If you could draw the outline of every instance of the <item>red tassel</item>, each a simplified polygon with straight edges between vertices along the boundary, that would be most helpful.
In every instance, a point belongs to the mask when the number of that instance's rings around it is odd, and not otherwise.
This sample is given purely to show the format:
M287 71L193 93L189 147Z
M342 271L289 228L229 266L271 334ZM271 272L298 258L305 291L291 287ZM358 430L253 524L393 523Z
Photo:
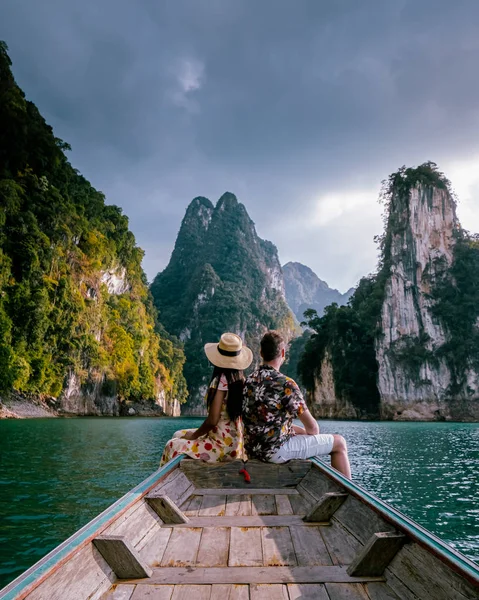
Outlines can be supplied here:
M246 483L250 483L251 482L251 478L250 475L246 469L246 468L243 467L239 472L239 474L243 474L244 475L244 479Z

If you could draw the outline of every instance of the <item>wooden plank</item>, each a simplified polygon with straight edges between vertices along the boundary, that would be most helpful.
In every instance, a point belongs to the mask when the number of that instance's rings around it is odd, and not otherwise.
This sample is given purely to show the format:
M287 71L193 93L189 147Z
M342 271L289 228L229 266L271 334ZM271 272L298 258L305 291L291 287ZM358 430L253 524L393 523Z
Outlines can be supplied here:
M296 487L299 492L304 501L304 502L308 508L308 509L316 503L318 499L316 496L311 495L309 491L304 487L300 484Z
M252 500L250 495L229 495L227 497L225 515L228 516L251 516L252 510Z
M173 593L174 587L173 585L143 585L141 586L137 586L131 600L170 600Z
M226 496L224 495L207 495L203 497L202 505L200 509L198 515L202 517L211 516L225 516Z
M203 530L200 542L196 566L213 567L227 566L228 562L228 558L230 535L230 528L209 528Z
M202 529L193 527L185 528L175 527L173 530L161 562L162 567L172 567L195 566Z
M211 585L175 585L173 593L171 600L209 600L211 593Z
M203 528L206 527L250 527L273 526L309 526L313 527L321 525L328 526L328 523L321 524L315 523L305 523L300 515L266 515L262 516L235 516L213 517L190 517L189 523L172 525L164 523L163 527L173 527L175 530L184 528L197 527Z
M193 516L197 516L203 500L202 496L194 494L191 498L186 510L184 511L186 516L190 517Z
M176 469L162 482L151 491L148 495L151 497L166 495L176 504L180 506L189 496L195 492L194 486L187 476L179 469Z
M323 584L289 584L287 585L289 596L289 600L329 600L329 597Z
M242 461L235 461L211 464L200 461L186 459L181 461L180 466L181 471L185 473L190 481L198 488L248 488L252 486L259 488L272 488L295 487L311 469L312 462L298 460L283 464L264 463L260 461L248 461L247 469L251 477L251 484L246 483L239 471L242 467Z
M330 479L323 473L320 470L314 463L312 468L305 476L301 482L302 487L318 501L325 493L332 492L344 492L344 489L338 484Z
M246 492L250 495L265 494L270 494L274 495L278 494L292 496L290 495L298 496L300 492L295 488L254 488L248 487ZM218 495L218 488L197 488L195 491L195 495ZM244 494L246 490L243 488L227 488L221 489L221 493L227 495L240 495Z
M287 586L282 584L268 584L258 585L254 584L250 586L250 596L251 600L288 600L288 595Z
M269 495L264 494L260 495L256 495L252 497L252 515L276 515L276 508L275 499L274 495Z
M97 536L92 542L106 561L118 578L123 579L129 579L150 577L152 573L151 569L142 559L139 554L126 538L119 536L108 536Z
M277 511L277 515L289 515L293 514L293 510L288 495L279 494L275 495L275 499Z
M243 566L253 567L262 565L263 561L261 535L261 528L233 527L231 529L230 548L228 564L230 567Z
M361 502L352 496L348 496L346 500L334 514L333 518L338 521L347 529L364 545L371 537L375 532L384 532L395 531L394 527L383 519L374 511L365 504Z
M331 600L370 600L370 599L363 585L361 584L333 583L326 583L325 586L330 599Z
M305 521L310 522L320 522L329 521L334 513L335 513L348 497L348 494L337 492L326 492L319 500L309 511L304 518Z
M223 567L195 568L188 567L176 568L163 567L154 569L152 578L125 582L123 583L135 583L139 586L153 584L197 584L207 582L219 584L285 583L327 583L331 582L350 583L365 583L371 581L379 581L384 582L384 577L349 577L345 567L335 566L298 567L291 566L285 567L244 566L240 567L229 566L228 568Z
M133 584L119 584L117 585L113 585L109 591L103 598L103 600L130 600L134 591L136 586Z
M289 500L293 511L293 514L298 515L305 515L308 510L310 505L306 502L303 496L298 493L298 495L290 496Z
M212 587L210 600L249 600L250 597L249 592L249 585L225 584L213 584Z
M156 513L146 502L142 500L129 510L116 521L103 531L100 535L108 535L121 536L127 539L135 547L140 543L142 539L150 533L153 528L161 525L162 521Z
M329 527L321 527L320 531L333 562L333 564L342 565L349 565L352 561L361 547L363 545L339 523L333 518Z
M411 596L404 594L407 599L416 596L422 600L465 600L478 600L478 589L452 570L424 548L415 543L410 543L403 546L385 571L387 582L394 591L402 598L402 592L394 579L390 579L390 572L407 587Z
M263 527L261 530L262 535L263 563L266 566L286 566L290 565L295 566L297 563L291 535L288 527Z
M155 497L146 496L145 500L156 513L164 523L173 524L182 523L186 523L190 520L167 495Z
M75 600L95 594L100 595L108 591L116 578L111 568L93 544L88 544L74 555L68 562L46 579L28 595L28 600Z
M406 536L400 533L388 532L379 532L374 534L362 549L358 553L348 568L349 575L382 575L385 569L406 541Z
M170 538L172 530L171 528L159 528L142 543L142 545L137 547L140 557L151 567L157 567L161 565L162 559Z
M332 561L321 534L319 527L301 527L290 527L290 531L297 560L300 566L332 565Z
M385 583L375 582L364 584L370 600L399 600L398 596L394 593L392 589Z

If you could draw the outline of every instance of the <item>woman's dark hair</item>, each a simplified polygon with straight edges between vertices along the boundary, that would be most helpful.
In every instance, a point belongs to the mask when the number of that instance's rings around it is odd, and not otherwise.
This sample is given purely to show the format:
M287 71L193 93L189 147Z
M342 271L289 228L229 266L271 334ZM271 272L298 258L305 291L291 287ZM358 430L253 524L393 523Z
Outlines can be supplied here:
M217 377L218 383L223 373L224 374L228 383L228 390L226 404L228 415L231 420L235 420L242 416L243 408L243 391L245 379L242 370L230 369L214 366L213 374L210 381L207 399L207 407L209 408L218 389L210 386Z

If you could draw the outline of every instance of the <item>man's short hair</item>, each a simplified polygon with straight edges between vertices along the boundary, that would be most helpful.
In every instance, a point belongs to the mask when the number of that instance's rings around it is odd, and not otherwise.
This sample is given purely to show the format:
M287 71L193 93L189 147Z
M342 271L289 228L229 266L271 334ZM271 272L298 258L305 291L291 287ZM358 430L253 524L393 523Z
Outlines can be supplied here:
M268 362L280 357L281 351L285 344L285 341L281 334L277 331L273 330L267 332L263 337L260 343L261 351L262 356L264 361Z

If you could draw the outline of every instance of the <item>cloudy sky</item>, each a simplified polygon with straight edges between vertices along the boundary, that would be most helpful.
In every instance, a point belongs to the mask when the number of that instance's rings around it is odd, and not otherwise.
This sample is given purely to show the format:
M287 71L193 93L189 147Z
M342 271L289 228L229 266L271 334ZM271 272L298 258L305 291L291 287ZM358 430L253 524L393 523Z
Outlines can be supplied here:
M478 0L178 0L0 0L0 38L8 43L16 80L54 128L56 135L72 145L71 161L110 201L123 207L140 246L146 250L144 266L150 279L167 265L184 211L193 197L203 194L214 202L228 189L245 204L261 236L276 243L282 263L292 260L304 262L331 285L344 291L376 267L376 248L371 238L381 231L381 208L377 201L381 180L402 164L415 165L433 159L451 180L460 200L459 215L465 228L479 232L479 4Z

